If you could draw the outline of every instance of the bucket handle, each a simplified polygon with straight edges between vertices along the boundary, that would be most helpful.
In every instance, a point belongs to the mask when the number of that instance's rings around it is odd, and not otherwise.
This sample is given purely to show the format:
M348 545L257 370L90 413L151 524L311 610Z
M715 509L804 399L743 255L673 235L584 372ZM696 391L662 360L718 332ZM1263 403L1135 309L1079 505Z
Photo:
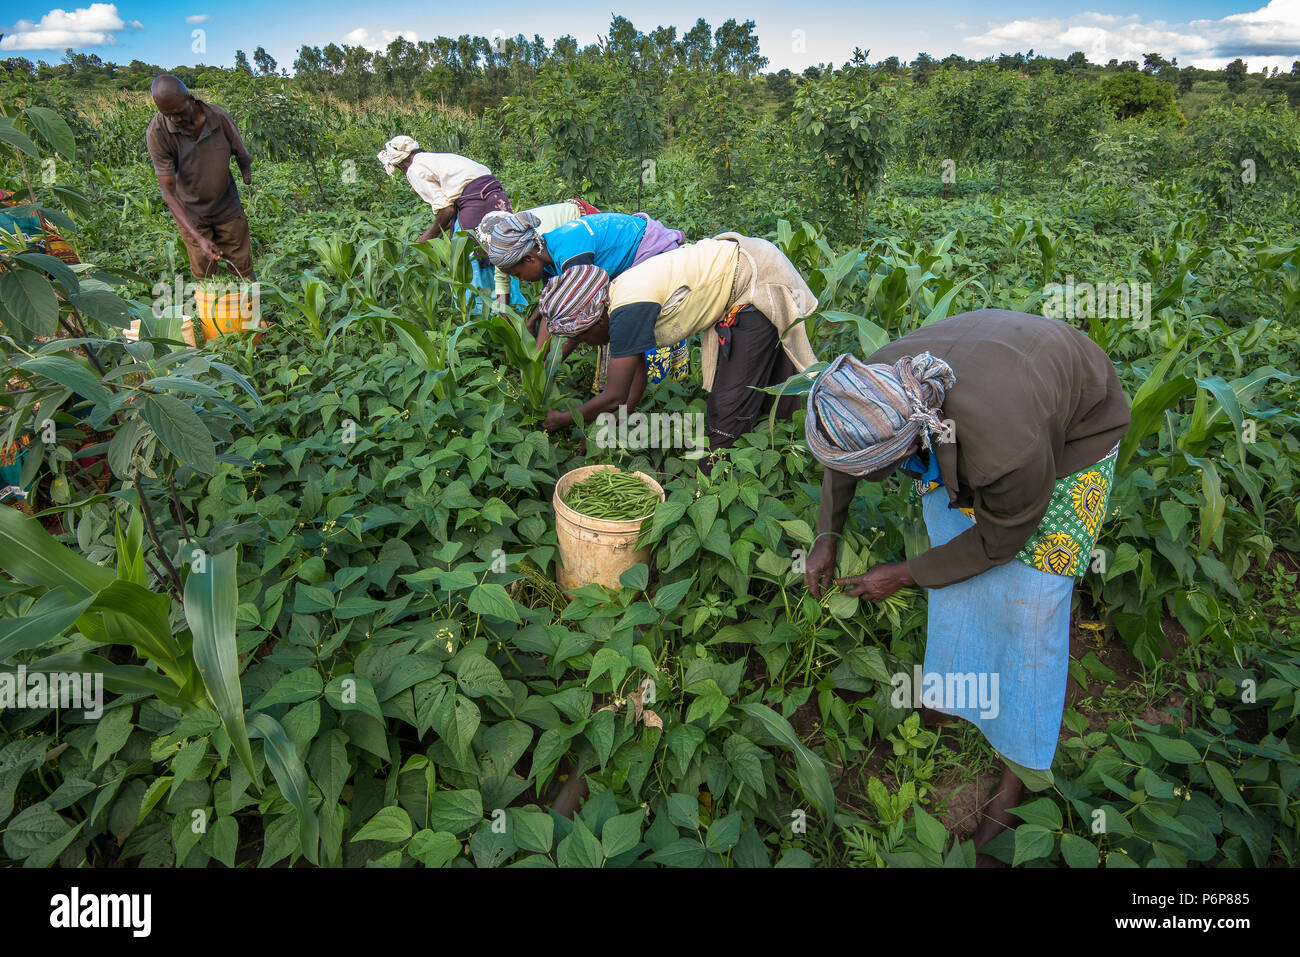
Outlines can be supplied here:
M243 274L235 263L223 253L220 258L223 261L229 264L236 274L244 281L248 281L248 277Z

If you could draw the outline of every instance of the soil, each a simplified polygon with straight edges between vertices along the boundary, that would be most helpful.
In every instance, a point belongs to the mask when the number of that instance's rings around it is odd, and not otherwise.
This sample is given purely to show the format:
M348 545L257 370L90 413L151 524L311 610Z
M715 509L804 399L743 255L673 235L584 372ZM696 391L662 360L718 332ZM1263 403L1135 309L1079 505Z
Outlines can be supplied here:
M1236 735L1240 740L1253 744L1257 744L1269 733L1268 709L1263 707L1239 710L1234 713L1234 719L1239 726Z
M554 777L549 784L546 792L539 803L544 807L548 806L564 817L572 818L582 800L588 796L589 792L585 774L574 774L575 768L572 756L566 755L561 761Z
M1107 682L1089 674L1087 686L1081 685L1072 674L1068 679L1065 705L1070 708L1083 698L1100 698L1107 688L1126 689L1142 683L1144 669L1117 636L1106 637L1104 632L1088 627L1097 624L1087 610L1081 608L1072 615L1069 651L1072 661L1081 661L1090 652L1107 668L1118 676L1116 680ZM1186 698L1178 692L1171 692L1167 697L1136 716L1150 724L1183 724L1187 717L1184 707ZM1169 617L1162 620L1162 629L1168 641L1161 651L1164 661L1175 660L1191 644L1188 635L1176 618ZM1088 713L1089 731L1104 730L1111 720L1104 714ZM1074 734L1063 727L1062 733L1067 736Z
M980 822L982 809L988 803L1000 777L1000 771L981 772L972 779L959 769L953 769L929 782L925 803L928 810L944 824L948 831L962 840L971 839ZM880 744L860 763L853 766L835 788L837 797L843 809L875 815L870 801L865 795L865 784L872 778L878 778L892 794L898 790L899 782L885 767L889 752L888 744Z
M970 839L974 834L980 821L982 808L990 801L992 792L997 786L1000 776L996 771L977 775L973 780L960 781L954 777L940 778L931 784L931 811L951 833L961 840Z
M820 743L820 734L816 739L810 738L820 727L820 711L815 693L802 705L798 707L790 717L790 723L797 736L809 747L813 748Z

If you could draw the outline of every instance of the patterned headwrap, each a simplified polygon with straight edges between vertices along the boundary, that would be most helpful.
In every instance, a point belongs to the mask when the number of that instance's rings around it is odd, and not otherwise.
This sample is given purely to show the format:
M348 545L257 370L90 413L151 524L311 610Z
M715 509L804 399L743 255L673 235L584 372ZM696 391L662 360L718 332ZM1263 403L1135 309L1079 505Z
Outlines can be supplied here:
M377 158L384 166L386 173L391 177L395 175L398 165L419 149L418 141L407 135L399 135L389 140L385 145L384 149L377 154Z
M948 364L926 352L914 357L904 357L892 365L865 363L848 353L837 357L818 377L809 395L805 423L808 446L821 463L848 474L860 476L900 461L912 442L920 437L923 448L930 449L932 436L941 435L945 429L938 415L947 391L956 383L956 375Z
M531 212L522 211L518 213L508 213L503 216L495 217L490 227L490 235L485 245L490 261L494 266L507 267L513 266L538 245L539 237L537 230L542 221Z
M498 221L510 214L503 210L492 210L486 213L476 229L477 238L481 247L486 250L490 241L493 228Z
M546 318L551 335L571 338L598 321L609 301L609 276L604 270L594 265L581 265L568 268L547 282L539 299L539 307Z

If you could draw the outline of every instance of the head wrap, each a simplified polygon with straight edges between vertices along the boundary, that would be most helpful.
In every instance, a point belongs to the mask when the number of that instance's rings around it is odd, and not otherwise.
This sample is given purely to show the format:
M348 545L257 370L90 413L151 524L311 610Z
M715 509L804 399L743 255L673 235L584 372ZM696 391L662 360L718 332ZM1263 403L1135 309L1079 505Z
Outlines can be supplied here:
M818 377L809 394L805 425L808 444L815 457L825 465L846 473L861 476L901 460L913 441L920 437L923 448L931 448L931 437L945 431L938 414L946 393L956 383L956 375L948 364L926 352L914 357L904 357L893 364L866 364L849 353L837 357Z
M522 211L518 213L509 213L494 218L490 226L490 235L485 243L490 262L495 266L509 267L514 265L540 243L537 229L541 224L541 220L531 212ZM480 231L485 227L481 222Z
M486 213L476 229L479 244L485 251L490 241L493 228L501 219L510 214L503 210L491 210Z
M400 135L389 140L385 145L384 149L377 154L377 158L384 166L385 170L390 177L394 176L399 164L404 161L413 153L419 150L419 143L410 136Z
M565 270L558 276L548 281L539 299L539 307L545 315L551 334L563 337L575 336L593 324L600 318L609 302L609 276L604 270L594 265L579 265Z

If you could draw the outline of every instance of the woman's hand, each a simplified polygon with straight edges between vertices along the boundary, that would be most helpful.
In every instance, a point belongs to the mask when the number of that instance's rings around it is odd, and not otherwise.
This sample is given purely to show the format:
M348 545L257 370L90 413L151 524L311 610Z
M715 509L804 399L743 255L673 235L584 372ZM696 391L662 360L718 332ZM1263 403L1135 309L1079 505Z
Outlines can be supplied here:
M552 410L546 414L543 425L544 429L549 432L555 432L573 425L573 416L568 412L556 410Z
M836 584L844 587L844 593L852 597L866 598L871 601L882 601L902 588L916 584L905 562L879 563L861 575L835 580Z
M838 539L836 535L827 534L817 539L805 562L805 582L810 594L817 599L821 598L830 584L833 575L837 552Z

